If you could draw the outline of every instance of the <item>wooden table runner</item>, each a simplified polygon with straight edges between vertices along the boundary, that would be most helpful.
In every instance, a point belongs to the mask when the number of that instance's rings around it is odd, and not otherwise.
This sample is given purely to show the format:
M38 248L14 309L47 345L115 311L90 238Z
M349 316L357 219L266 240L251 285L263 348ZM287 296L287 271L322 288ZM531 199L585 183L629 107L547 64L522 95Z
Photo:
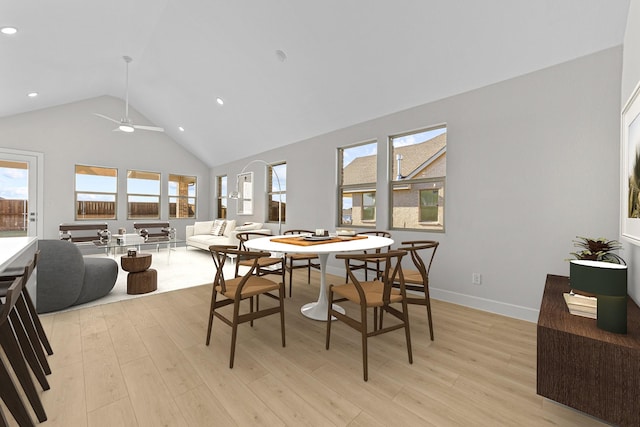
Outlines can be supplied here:
M321 244L331 243L335 243L353 240L366 239L368 236L360 236L358 235L353 237L349 236L340 236L325 240L320 240L316 241L310 240L305 240L304 237L296 236L298 237L271 238L272 243L273 242L289 244L301 246L309 246Z

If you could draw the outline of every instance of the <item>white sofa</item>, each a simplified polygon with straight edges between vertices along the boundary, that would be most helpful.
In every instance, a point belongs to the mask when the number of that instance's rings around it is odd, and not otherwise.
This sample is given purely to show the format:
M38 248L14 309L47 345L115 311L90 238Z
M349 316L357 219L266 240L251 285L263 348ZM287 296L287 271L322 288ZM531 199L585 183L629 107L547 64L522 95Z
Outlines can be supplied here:
M240 226L236 227L236 220L231 220L225 221L225 227L222 235L216 235L212 234L215 221L205 221L195 222L195 224L186 226L186 247L190 246L208 251L209 245L229 245L238 246L238 240L235 234L242 231L247 231L258 232L267 234L271 234L271 230L262 228L263 223L246 223Z

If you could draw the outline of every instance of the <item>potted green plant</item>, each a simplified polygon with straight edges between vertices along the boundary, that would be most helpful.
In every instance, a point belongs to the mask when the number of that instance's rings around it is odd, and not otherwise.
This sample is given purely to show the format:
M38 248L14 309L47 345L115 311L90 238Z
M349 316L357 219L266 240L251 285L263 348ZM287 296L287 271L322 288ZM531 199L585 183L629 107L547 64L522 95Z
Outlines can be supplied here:
M590 238L577 236L577 240L573 240L574 246L583 249L579 251L570 253L577 259L584 260L589 260L607 262L626 265L626 262L618 255L613 252L622 249L622 245L619 241L602 238Z

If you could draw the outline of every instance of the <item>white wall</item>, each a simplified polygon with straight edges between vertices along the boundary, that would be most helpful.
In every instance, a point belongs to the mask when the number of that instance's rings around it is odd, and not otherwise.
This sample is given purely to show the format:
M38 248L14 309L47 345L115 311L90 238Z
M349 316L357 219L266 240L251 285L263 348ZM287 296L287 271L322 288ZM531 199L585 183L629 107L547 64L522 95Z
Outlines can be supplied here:
M630 2L628 18L624 41L621 93L621 111L635 89L640 83L640 2L634 2ZM630 295L636 302L640 302L640 268L636 267L640 265L640 247L624 241L624 254L629 266L628 286Z
M334 229L336 225L336 148L375 138L379 141L378 154L386 153L388 135L442 123L448 126L445 233L417 233L391 230L396 242L415 239L435 239L441 242L430 277L433 297L529 320L535 322L547 273L569 275L567 259L573 250L572 241L576 236L617 237L619 208L619 124L622 47L611 49L510 80L353 126L228 164L214 167L211 175L229 174L229 187L235 186L235 176L250 159L259 158L268 162L287 161L287 223L283 228ZM379 154L377 209L378 229L388 228L388 158ZM254 215L239 220L264 221L264 201L257 195ZM256 189L264 188L265 167L255 165L247 169L256 172ZM483 274L483 285L471 285L473 272ZM330 271L340 274L341 265L330 259ZM229 210L232 218L236 202L230 201Z
M121 100L107 96L96 98L0 119L0 147L44 153L44 207L40 214L44 224L44 238L58 238L58 224L65 222L74 222L74 192L75 164L83 164L118 168L119 193L117 221L108 221L111 231L123 226L131 230L133 222L126 219L126 174L128 169L160 172L162 177L162 202L161 219L168 220L167 181L169 173L197 176L198 194L198 218L209 219L210 207L210 179L208 166L176 143L163 133L137 131L132 134L111 131L116 125L91 114L95 112L119 119L124 111L124 104ZM178 235L184 237L184 227L194 220L170 220L177 229ZM134 122L149 123L130 107L129 113Z

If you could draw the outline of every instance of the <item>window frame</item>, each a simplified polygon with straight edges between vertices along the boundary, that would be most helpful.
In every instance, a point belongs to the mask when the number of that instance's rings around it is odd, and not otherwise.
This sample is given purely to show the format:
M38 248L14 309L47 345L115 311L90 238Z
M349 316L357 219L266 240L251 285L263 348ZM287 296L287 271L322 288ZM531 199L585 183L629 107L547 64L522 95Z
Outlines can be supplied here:
M412 135L444 129L447 136L449 131L447 123L435 125L388 136L389 170L389 201L388 205L389 213L389 230L396 230L428 232L444 233L446 230L445 218L446 208L446 156L444 162L444 176L435 176L415 178L408 176L403 176L401 180L396 179L397 175L394 175L394 167L397 163L397 161L394 144L394 140ZM417 201L417 221L415 221L415 226L403 227L396 225L396 219L394 216L394 201L398 195L397 190L407 190L412 191L412 187L416 191ZM433 189L438 189L439 194L438 199L438 220L434 221L422 221L421 214L422 207L420 197L420 192L429 188L420 188L426 184L431 184ZM446 141L444 147L434 153L430 158L426 159L424 163L437 161L442 155L446 155L448 141ZM422 141L426 142L438 136Z
M162 172L145 171L132 169L127 169L126 188L127 210L127 220L143 220L160 219L161 215L162 190L161 186L162 182ZM148 193L134 193L129 191L129 179L142 179L140 178L130 178L130 173L151 174L158 176L158 194ZM157 197L157 209L158 213L157 216L132 216L130 207L132 202L130 200L131 197L153 198Z
M167 191L167 195L168 219L193 219L197 218L197 176L169 173L167 183L168 184ZM189 195L189 189L186 195L180 195L180 178L186 179L187 181L192 179L194 190L194 196ZM185 201L186 199L187 207L193 206L193 216L178 216L178 213L180 205L179 200ZM173 182L177 183L178 189L178 194L176 195L171 194L171 183ZM171 210L171 203L172 199L176 199L176 212L172 217ZM172 180L172 177L179 177L178 181ZM191 205L190 200L194 200ZM187 183L187 187L191 184Z
M287 195L286 186L287 161L281 161L279 162L274 162L267 165L267 190L266 195L267 197L265 207L266 205L266 223L278 223L278 214L277 216L278 209L275 210L275 218L271 218L271 202L274 201L278 205L279 201L282 200L281 217L280 223L283 224L286 222L286 197ZM280 190L274 189L274 178L276 178L273 167L284 166L284 176L277 174ZM280 198L276 202L272 199L279 196Z
M353 224L354 216L354 194L362 194L364 199L364 193L374 193L373 199L377 201L377 184L378 142L375 138L361 142L337 148L337 169L338 173L337 180L337 212L336 223L338 227L350 227L369 228L373 229L376 227L377 215L374 213L374 220L362 220L357 224ZM376 182L367 182L352 184L344 184L344 172L345 168L344 161L344 151L347 150L368 145L375 147L375 152ZM344 222L344 199L346 195L350 195L352 205L351 208L351 223ZM375 203L374 203L374 212L378 209ZM361 210L365 206L360 206Z
M216 176L216 183L217 205L217 218L226 219L228 216L228 174ZM224 188L222 183L223 179L225 181Z
M85 221L108 220L118 220L118 168L99 166L94 165L74 164L74 217L76 221ZM91 169L94 168L113 171L115 180L115 192L94 191L86 190L78 190L78 167ZM112 216L96 217L87 218L77 216L80 209L78 197L80 194L102 196L113 196L114 211ZM101 175L93 174L91 175L106 177L112 175ZM82 174L86 176L91 174Z
M363 223L370 222L376 222L376 191L371 192L363 192L362 197L361 216ZM373 200L373 205L367 204L365 202L368 198ZM369 218L368 209L373 212L372 218Z

